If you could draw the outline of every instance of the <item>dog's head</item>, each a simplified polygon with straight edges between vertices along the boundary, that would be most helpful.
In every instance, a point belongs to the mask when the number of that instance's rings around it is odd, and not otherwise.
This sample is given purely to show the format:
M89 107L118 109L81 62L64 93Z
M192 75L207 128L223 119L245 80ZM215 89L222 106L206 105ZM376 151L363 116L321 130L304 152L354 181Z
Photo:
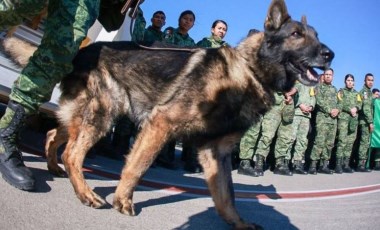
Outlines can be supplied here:
M333 51L319 41L317 34L313 27L307 25L306 17L302 17L301 22L292 20L288 13L284 0L273 0L268 11L267 17L265 21L264 28L265 28L263 41L258 54L259 60L264 60L262 65L272 68L268 70L269 76L263 77L273 77L272 84L275 90L287 91L294 83L297 80L306 85L314 85L318 83L318 73L313 69L316 68L323 70L329 67L334 56Z

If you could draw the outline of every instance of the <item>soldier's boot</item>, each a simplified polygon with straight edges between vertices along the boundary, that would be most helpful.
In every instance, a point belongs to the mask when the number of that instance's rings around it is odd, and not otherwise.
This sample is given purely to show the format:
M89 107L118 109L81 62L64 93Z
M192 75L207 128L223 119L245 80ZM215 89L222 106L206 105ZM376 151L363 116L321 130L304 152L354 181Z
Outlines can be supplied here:
M309 168L308 173L312 175L316 175L317 173L317 161L313 160L313 162L312 160Z
M19 131L21 128L25 120L26 114L25 110L23 106L13 101L9 101L7 109L2 119L2 123L0 123L0 171L4 180L13 186L19 189L29 191L34 189L35 181L31 170L26 167L23 161L22 153L18 150L17 144Z
M254 169L251 164L251 160L241 160L237 172L239 174L255 177L257 177L259 176L257 172Z
M335 173L340 174L344 173L343 172L342 165L342 158L337 158L336 160Z
M302 161L294 161L294 168L293 172L297 174L305 175L309 173L305 170L304 169L304 165Z
M264 156L260 155L256 155L256 160L254 170L258 176L263 176L264 172Z
M319 170L318 168L318 173L329 174L333 174L333 171L329 169L329 161L327 160L322 160L322 166L320 166Z
M343 163L343 172L348 173L353 173L354 171L349 165L349 158L344 158Z
M290 176L291 176L294 174L289 170L288 161L287 159L286 161L284 157L280 157L276 159L276 165L274 170L274 174Z
M373 170L378 171L380 171L380 161L375 161L375 165L373 169Z
M359 160L359 163L356 171L359 172L371 172L371 170L367 168L366 168L365 164L366 160Z

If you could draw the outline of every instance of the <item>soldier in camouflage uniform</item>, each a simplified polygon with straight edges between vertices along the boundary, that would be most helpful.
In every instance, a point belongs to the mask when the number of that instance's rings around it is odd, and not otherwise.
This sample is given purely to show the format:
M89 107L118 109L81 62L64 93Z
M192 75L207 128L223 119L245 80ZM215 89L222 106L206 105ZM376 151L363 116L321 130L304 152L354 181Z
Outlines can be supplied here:
M216 48L224 46L229 46L223 39L227 33L228 27L226 22L222 20L217 20L213 22L211 29L211 35L210 37L206 37L199 41L196 45L200 47L210 48Z
M316 135L310 158L311 158L311 164L309 168L309 174L318 174L316 169L318 161L321 161L320 166L318 172L332 175L333 171L329 169L329 161L331 156L331 152L334 145L336 135L337 125L337 118L340 111L337 98L337 89L332 85L333 75L333 69L330 68L324 71L324 82L316 87L315 91L316 95Z
M292 161L295 173L303 175L307 174L307 171L304 170L305 152L307 148L308 144L308 135L310 127L311 112L315 109L315 95L313 87L304 85L298 82L297 82L295 86L297 93L295 97L295 114L292 125L293 131L293 137L292 137L295 141ZM291 145L289 149L291 151Z
M275 151L276 165L274 171L275 174L292 176L292 172L289 169L289 162L291 158L290 154L289 147L294 140L289 135L292 131L292 123L294 115L294 105L292 97L296 92L293 88L292 91L284 94L279 92L275 93L275 104L264 116L262 121L261 136L258 142L256 152L255 151L256 162L254 170L258 176L263 176L263 170L264 162L270 151L270 146L277 132L277 138L274 151Z
M370 172L370 169L366 168L365 164L368 157L368 151L370 143L370 136L374 129L373 122L373 102L372 98L373 98L371 89L373 86L374 81L374 77L371 73L365 74L365 83L363 87L360 92L359 91L362 101L362 107L359 113L359 123L360 143L358 157L359 163L358 161L357 170L359 172Z
M349 165L352 149L356 138L358 122L358 112L362 105L361 98L357 91L354 88L354 76L348 73L345 77L345 88L339 90L338 95L338 104L340 104L341 112L338 117L338 138L336 156L336 162L335 173L341 174L342 172L349 173L353 173L353 169Z
M53 90L56 84L67 74L73 69L72 61L79 49L81 43L87 35L87 31L93 24L98 17L99 11L100 0L51 0L47 1L41 0L4 0L0 2L0 24L2 29L20 24L23 18L36 15L45 7L48 1L48 15L46 21L44 34L41 43L36 51L30 59L28 64L22 71L20 75L13 85L9 103L5 113L0 122L0 170L4 179L13 186L23 190L30 190L34 189L35 180L31 172L25 165L22 158L22 155L17 146L17 139L19 131L27 116L37 112L40 105L45 102L49 101Z
M146 21L143 16L143 13L141 9L139 9L134 26L134 28L132 34L132 40L146 45L150 45L154 43L156 41L163 41L164 37L164 33L162 31L162 27L165 25L166 17L165 13L162 11L158 11L154 12L151 21L152 24L146 28Z
M259 137L259 136L261 129L262 117L260 117L260 120L249 128L241 139L240 144L239 159L241 160L238 169L238 174L241 174L255 177L259 176L252 166L254 159L253 160L255 150Z
M164 30L165 38L164 36L164 41L167 43L176 45L182 47L193 47L196 45L193 39L188 34L189 30L193 27L195 20L195 14L190 10L186 10L181 13L178 22L179 23L178 28L174 29L173 27L169 27Z

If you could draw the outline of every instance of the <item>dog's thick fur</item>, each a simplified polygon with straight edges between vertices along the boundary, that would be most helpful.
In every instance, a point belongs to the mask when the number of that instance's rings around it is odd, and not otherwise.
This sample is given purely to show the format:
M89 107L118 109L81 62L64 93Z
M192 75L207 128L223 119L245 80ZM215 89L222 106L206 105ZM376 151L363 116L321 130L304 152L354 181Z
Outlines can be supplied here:
M65 168L78 198L85 204L97 208L104 205L105 201L94 192L86 183L81 169L86 153L109 129L114 119L122 114L127 114L134 123L139 125L140 130L134 145L126 160L114 197L113 207L122 213L130 215L135 215L132 199L133 192L140 179L154 160L162 146L169 140L183 136L190 137L198 149L200 162L204 170L205 177L217 211L225 221L237 228L250 228L255 229L255 225L246 223L241 220L234 206L230 159L229 155L234 144L238 142L245 130L272 106L274 91L287 91L293 86L296 80L309 85L317 82L317 74L311 67L323 69L329 66L334 55L332 51L319 41L313 28L307 25L305 17L301 22L291 20L283 0L272 0L264 26L266 31L249 36L235 48L203 49L195 49L190 52L165 50L157 51L143 49L129 42L96 43L81 50L75 58L73 72L62 80L61 87L60 109L57 113L61 126L48 133L46 147L49 170L57 175L63 175L64 171L57 165L56 149L67 140L66 148L62 156ZM16 51L24 46L20 43L13 46L13 56L24 56Z

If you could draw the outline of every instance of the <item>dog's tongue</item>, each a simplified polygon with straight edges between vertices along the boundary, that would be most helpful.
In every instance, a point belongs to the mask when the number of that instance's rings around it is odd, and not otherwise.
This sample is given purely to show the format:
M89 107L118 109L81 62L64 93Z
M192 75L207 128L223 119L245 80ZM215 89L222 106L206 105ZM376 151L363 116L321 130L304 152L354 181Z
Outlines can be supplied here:
M306 74L307 74L308 79L310 79L312 81L318 81L319 74L312 68L310 66L307 70Z

